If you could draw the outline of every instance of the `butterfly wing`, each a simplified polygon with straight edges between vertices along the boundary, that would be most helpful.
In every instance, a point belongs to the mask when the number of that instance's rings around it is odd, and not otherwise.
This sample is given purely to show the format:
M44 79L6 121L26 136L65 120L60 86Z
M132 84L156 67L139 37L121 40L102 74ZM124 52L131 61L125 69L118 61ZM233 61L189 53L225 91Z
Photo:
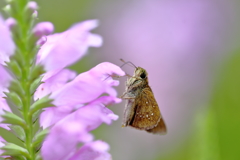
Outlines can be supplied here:
M163 135L167 133L167 129L164 121L162 117L160 120L160 121L157 126L151 129L145 131L155 134L162 134Z
M135 112L133 118L130 123L129 125L135 128L143 130L147 130L155 128L158 124L161 118L161 116L159 108L157 103L155 99L152 91L150 87L148 86L142 89L142 93L138 95L135 99L135 103L134 103L136 111Z

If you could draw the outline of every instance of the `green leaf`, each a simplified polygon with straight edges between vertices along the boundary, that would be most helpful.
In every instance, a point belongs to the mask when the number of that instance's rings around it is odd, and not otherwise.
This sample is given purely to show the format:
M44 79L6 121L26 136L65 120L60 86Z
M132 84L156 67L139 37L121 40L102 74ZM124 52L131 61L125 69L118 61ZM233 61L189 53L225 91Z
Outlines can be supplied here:
M25 96L25 92L20 83L20 82L16 80L12 80L9 88L9 91L13 92L13 91L17 93L21 98Z
M36 67L35 65L31 71L29 79L30 81L34 81L35 79L39 78L40 75L44 73L44 69L43 66L39 65L36 65Z
M12 61L8 62L7 63L8 66L17 78L21 78L22 74L21 68L20 68L18 64L15 60L10 60Z
M41 81L43 77L44 76L40 76L40 77L34 80L32 84L31 82L30 90L31 94L35 93L36 90L41 83L44 83L42 82Z
M6 151L1 155L6 155L17 156L22 155L26 157L26 158L30 158L28 151L24 148L15 144L11 143L6 143L5 146L4 146L0 149Z
M3 112L5 112L2 116L3 120L2 123L12 124L14 125L18 125L24 128L27 128L25 122L22 118L11 112L5 111Z
M34 114L33 112L32 118L33 123L34 122L38 120L40 116L40 115L43 111L44 110L40 110L36 111Z
M22 108L22 101L20 97L14 92L8 92L10 93L5 92L4 93L7 97L8 101L9 100L14 104L20 109Z
M36 160L42 160L42 158L40 153L37 153L36 156Z
M44 97L32 104L30 108L30 114L33 114L39 110L41 110L41 109L53 106L54 105L50 103L54 100L50 99L49 100L49 95L48 95Z
M12 61L16 61L16 62L20 68L23 68L25 64L25 62L24 58L19 50L17 49L13 56L11 56L10 61L10 62ZM13 39L17 40L16 41L16 43L21 43L19 39L20 39L19 26L18 22L11 30L14 34L13 35Z
M48 136L49 130L47 129L45 129L41 131L36 134L34 138L33 147L35 148L39 146L41 143L42 145L42 143L45 138L47 134Z
M16 144L20 146L24 146L23 142L19 140L16 136L16 135L13 134L15 133L11 133L13 132L0 127L0 136L8 142Z
M12 125L9 127L16 137L18 137L21 141L25 141L25 138L26 136L24 131L23 128L19 127L21 126L16 125Z

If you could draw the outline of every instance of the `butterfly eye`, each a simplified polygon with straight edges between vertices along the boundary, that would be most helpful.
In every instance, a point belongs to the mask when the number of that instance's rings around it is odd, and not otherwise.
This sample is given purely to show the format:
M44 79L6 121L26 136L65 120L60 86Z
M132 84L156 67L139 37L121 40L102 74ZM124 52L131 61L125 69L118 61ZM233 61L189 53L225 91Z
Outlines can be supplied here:
M146 74L144 72L139 76L143 79L146 78Z

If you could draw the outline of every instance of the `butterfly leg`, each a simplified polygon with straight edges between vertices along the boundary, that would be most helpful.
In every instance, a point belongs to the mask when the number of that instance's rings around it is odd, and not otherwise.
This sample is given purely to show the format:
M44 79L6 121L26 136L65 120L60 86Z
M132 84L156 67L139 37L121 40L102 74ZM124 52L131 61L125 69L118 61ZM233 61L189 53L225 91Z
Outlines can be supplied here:
M124 92L122 96L119 97L122 99L135 99L136 98L135 95L129 94L129 92Z

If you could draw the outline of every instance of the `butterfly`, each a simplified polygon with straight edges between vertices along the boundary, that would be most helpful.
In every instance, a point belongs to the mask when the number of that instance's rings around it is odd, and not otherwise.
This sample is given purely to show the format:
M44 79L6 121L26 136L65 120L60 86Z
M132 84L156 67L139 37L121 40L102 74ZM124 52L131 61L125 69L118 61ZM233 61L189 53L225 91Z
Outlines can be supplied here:
M135 70L133 76L128 76L128 78L126 82L126 89L122 96L120 97L125 100L126 100L126 103L124 111L124 116L122 124L122 127L130 126L134 128L156 134L166 134L167 130L165 123L162 116L156 100L153 94L151 87L149 86L148 79L148 74L146 70L140 67L136 67L135 65L130 62L125 62L125 64L127 63L131 63L135 68Z

